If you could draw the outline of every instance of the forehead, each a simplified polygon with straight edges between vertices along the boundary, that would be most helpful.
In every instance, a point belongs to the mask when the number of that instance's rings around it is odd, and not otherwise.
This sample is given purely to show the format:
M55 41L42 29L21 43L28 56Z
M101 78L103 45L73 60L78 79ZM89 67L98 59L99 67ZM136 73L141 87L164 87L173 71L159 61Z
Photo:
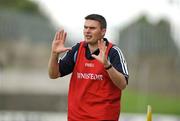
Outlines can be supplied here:
M87 26L100 26L100 22L95 20L85 20L85 21L84 25Z

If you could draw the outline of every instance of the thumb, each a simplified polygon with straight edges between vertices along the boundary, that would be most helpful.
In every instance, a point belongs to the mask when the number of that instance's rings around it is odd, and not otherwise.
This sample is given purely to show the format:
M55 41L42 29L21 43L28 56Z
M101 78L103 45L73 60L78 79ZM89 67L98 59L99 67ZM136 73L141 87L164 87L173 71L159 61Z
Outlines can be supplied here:
M63 47L62 52L68 51L73 49L69 47L68 48L64 48Z
M93 54L91 56L96 59L97 59L97 55Z
M70 47L66 47L66 50L72 50L72 48Z

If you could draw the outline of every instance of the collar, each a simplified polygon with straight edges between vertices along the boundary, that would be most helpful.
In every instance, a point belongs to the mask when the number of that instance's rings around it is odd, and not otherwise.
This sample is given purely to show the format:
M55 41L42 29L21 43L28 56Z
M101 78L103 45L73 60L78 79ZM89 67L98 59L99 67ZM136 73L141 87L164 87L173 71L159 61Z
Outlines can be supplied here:
M107 38L103 38L104 41L106 41L106 46L110 45L109 44L109 42ZM83 45L86 49L88 47L88 43L86 43L85 40Z
M93 60L94 59L91 55L88 45L89 44L84 41L83 45L84 44L83 46L86 50L86 58L90 60ZM99 49L98 49L94 51L93 54L98 55L99 53ZM109 43L107 39L106 38L102 38L104 39L105 42L106 40L106 45L107 47Z

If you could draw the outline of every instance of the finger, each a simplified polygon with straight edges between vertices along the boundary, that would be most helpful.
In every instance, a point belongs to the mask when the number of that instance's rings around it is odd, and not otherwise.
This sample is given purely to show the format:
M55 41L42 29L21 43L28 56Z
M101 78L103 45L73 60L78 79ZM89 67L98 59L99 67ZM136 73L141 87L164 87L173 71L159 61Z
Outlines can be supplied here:
M64 30L61 30L59 33L59 40L62 40L62 37L64 33Z
M98 44L99 49L103 51L107 50L106 49L106 41L105 41L102 39L101 39Z
M63 47L62 52L65 52L71 50L73 49L70 47L66 47L68 48L64 48Z
M72 48L70 47L66 47L66 50L72 50Z
M98 40L98 48L101 49L102 49L102 40Z
M106 41L103 41L104 46L106 46Z
M107 47L106 44L107 46L107 41L104 41L102 38L103 42L102 40L102 46L104 47L102 47L104 51L108 48Z
M56 32L54 39L54 40L58 40L58 36L60 35L58 35L59 33L60 32Z
M93 54L91 56L97 60L102 63L102 59L98 56Z
M106 43L108 42L105 41L103 42L104 46L104 50L105 52L107 48Z
M61 36L62 30L61 30L57 32L56 40L60 40L61 38Z
M91 56L96 59L97 59L97 56L94 54L91 55Z
M104 41L103 39L100 40L101 42L102 45Z
M101 46L104 47L104 42L107 42L102 39L101 40Z
M62 36L63 44L64 44L66 39L67 33L65 31Z

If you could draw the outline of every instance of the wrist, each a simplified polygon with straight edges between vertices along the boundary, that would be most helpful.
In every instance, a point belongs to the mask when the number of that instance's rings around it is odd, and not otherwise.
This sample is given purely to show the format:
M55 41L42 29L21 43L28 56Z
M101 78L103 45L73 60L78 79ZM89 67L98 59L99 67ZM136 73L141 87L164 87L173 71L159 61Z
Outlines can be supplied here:
M105 69L107 70L111 68L112 66L112 64L108 61L104 66Z
M53 52L51 52L51 56L56 57L60 56L59 55L59 53Z
M112 64L108 65L110 66L105 67L106 70L110 70L108 69L112 68Z

